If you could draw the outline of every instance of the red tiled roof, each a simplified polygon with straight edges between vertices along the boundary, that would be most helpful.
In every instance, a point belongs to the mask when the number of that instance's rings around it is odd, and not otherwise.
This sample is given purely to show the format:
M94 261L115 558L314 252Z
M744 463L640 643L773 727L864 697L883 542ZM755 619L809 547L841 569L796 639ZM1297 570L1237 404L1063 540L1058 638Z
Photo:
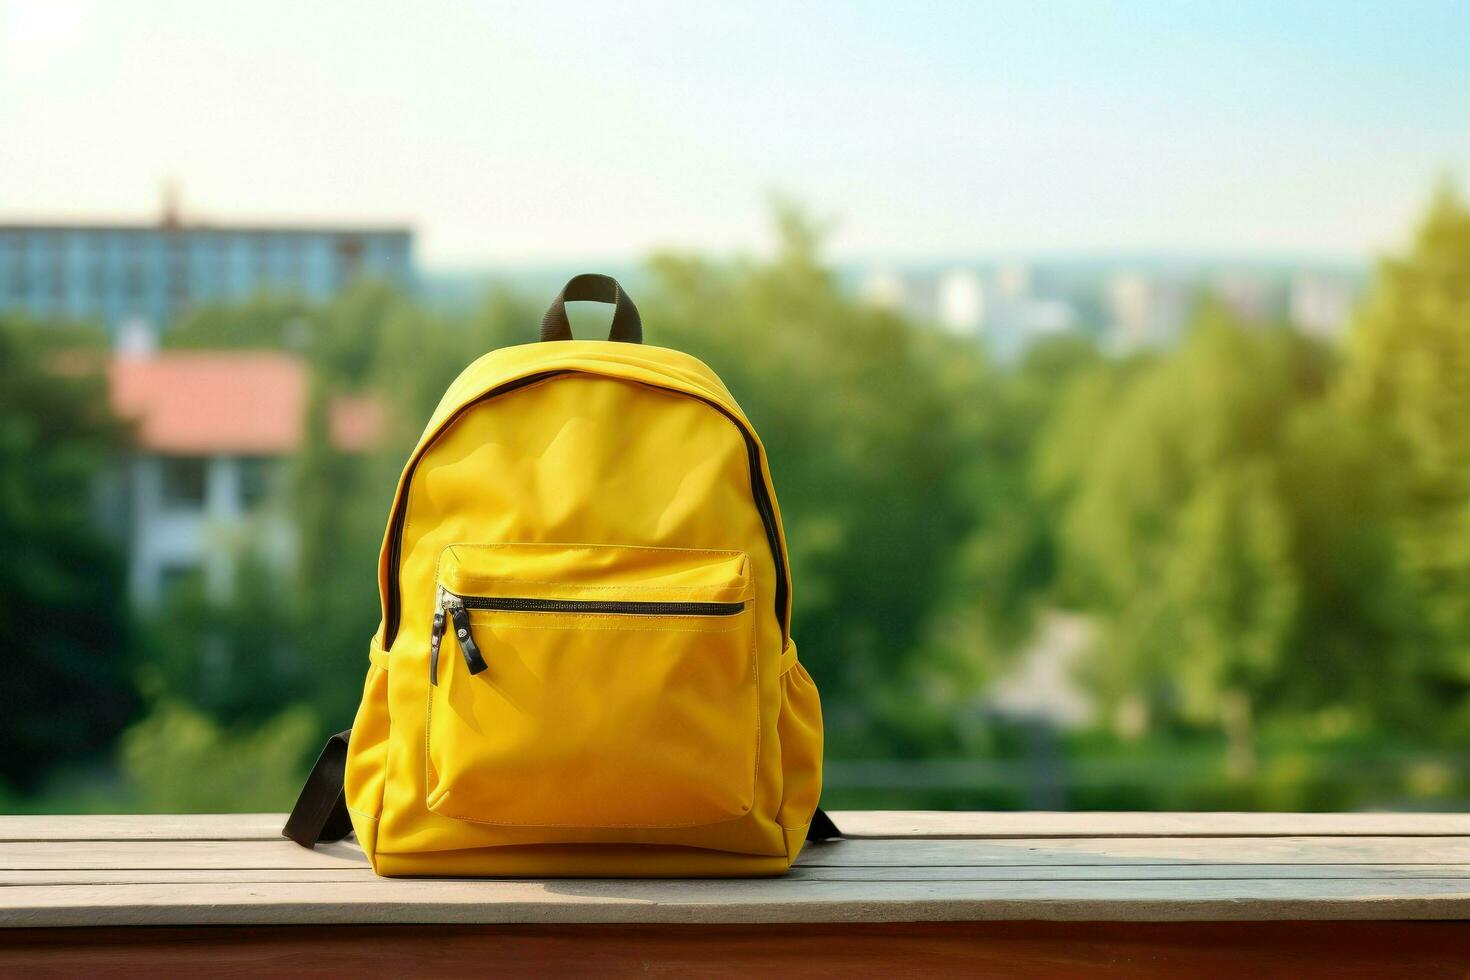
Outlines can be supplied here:
M109 365L110 398L115 413L135 424L135 444L146 451L172 455L284 455L301 446L308 395L308 370L298 358L278 352L210 351L163 351L147 356L114 358ZM363 450L375 442L383 425L379 404L369 398L340 398L332 407L330 422L334 444L349 450Z

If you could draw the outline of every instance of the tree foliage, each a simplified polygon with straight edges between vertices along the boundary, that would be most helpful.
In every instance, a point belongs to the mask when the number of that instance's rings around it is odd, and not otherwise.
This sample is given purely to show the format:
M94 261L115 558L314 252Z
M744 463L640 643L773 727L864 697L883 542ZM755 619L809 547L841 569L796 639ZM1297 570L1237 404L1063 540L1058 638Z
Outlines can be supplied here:
M1104 367L1072 387L1040 445L1034 466L1040 495L1061 502L1059 598L1093 613L1106 628L1092 664L1098 691L1116 703L1146 704L1150 717L1164 724L1233 727L1242 711L1275 726L1330 715L1364 731L1394 729L1441 740L1463 730L1470 679L1470 359L1470 213L1447 191L1437 196L1408 255L1384 262L1344 358L1281 328L1239 324L1219 309L1206 309L1180 349L1163 355Z
M98 531L99 490L120 444L121 428L107 412L100 341L69 331L0 321L0 541L4 541L4 560L0 562L0 634L6 638L6 719L0 727L0 776L26 789L48 768L98 752L131 716L136 704L128 658L130 630L120 551Z
M1407 593L1423 623L1424 641L1433 647L1431 671L1438 696L1435 711L1455 710L1469 722L1470 668L1470 208L1446 185L1436 195L1407 256L1384 260L1354 338L1343 394L1353 422L1374 436L1374 460L1389 481L1386 513L1396 555L1408 580Z

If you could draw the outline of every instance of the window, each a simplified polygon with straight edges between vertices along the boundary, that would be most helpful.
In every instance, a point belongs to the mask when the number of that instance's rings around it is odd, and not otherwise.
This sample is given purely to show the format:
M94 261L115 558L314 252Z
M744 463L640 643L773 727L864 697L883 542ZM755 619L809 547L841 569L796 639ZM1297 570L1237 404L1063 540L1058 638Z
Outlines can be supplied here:
M278 469L276 460L263 457L246 457L238 460L239 478L239 493L242 506L247 510L254 510L271 497L275 490L276 476Z
M163 459L162 464L161 497L165 507L182 509L202 509L206 499L207 475L207 460L200 458L175 457Z
M336 243L337 263L337 279L339 285L351 281L359 274L362 263L364 248L362 240L356 236L347 235L339 238Z

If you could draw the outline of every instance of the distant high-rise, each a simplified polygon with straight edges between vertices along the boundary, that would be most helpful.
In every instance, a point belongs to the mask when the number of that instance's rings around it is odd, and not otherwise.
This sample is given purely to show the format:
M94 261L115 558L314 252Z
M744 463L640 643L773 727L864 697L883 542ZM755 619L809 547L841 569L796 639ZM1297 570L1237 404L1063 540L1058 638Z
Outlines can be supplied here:
M910 289L903 276L891 270L881 269L869 273L864 277L860 285L860 296L870 305L881 309L900 311L905 310L909 300Z
M1289 298L1289 317L1302 331L1328 340L1340 338L1350 321L1360 291L1359 284L1348 276L1303 273L1296 276L1291 283Z
M981 275L969 269L956 269L945 274L939 282L938 301L938 319L943 326L954 334L962 336L973 336L979 331L985 318L985 290Z
M168 196L158 223L0 223L0 312L17 312L34 318L100 322L115 335L126 325L146 324L150 330L161 330L190 307L202 303L233 301L261 292L298 295L310 299L326 299L354 280L373 277L409 287L413 279L413 233L406 227L216 225L183 222L172 194Z
M1122 271L1111 276L1106 285L1105 302L1112 321L1112 347L1122 352L1165 346L1176 340L1187 317L1191 299L1190 291L1183 284L1173 278L1136 271Z
M1280 305L1275 300L1273 286L1264 276L1242 271L1234 271L1215 276L1213 291L1220 302L1238 319L1252 323L1264 323Z

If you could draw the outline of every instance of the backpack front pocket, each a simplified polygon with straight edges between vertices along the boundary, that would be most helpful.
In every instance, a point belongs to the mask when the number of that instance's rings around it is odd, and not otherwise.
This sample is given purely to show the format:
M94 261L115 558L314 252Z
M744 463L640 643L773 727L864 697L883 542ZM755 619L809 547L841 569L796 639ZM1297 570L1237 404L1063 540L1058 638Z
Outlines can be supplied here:
M757 664L748 559L744 553L634 547L520 544L458 545L447 547L440 563L430 657L426 803L431 811L457 819L505 826L666 828L696 826L741 817L753 806L760 730Z

